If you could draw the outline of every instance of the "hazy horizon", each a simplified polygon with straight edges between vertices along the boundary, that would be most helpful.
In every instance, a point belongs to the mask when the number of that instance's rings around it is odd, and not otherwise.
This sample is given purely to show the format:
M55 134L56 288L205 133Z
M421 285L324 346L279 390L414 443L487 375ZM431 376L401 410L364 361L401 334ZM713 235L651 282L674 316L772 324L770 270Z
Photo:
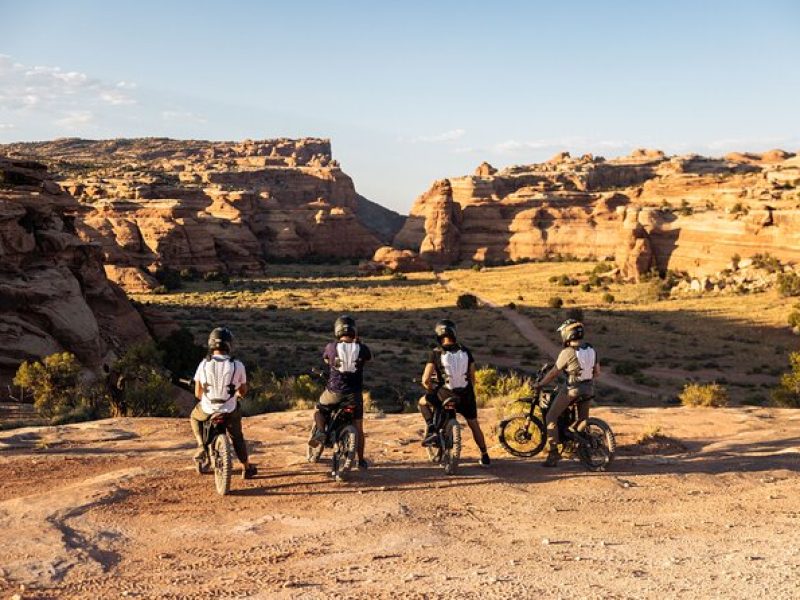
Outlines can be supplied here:
M36 0L23 4L0 0L5 18L0 24L0 142L46 140L60 137L105 138L130 137L231 140L283 137L330 137L334 153L363 196L403 213L435 179L468 174L485 159L497 167L540 161L561 150L613 157L639 147L717 155L733 150L800 149L800 80L797 76L800 5L788 1L645 4L624 1L559 5L507 1L488 6L474 2L405 3L401 5L306 3L302 5L244 2L232 6L209 2L140 3L108 6L93 0L66 4Z

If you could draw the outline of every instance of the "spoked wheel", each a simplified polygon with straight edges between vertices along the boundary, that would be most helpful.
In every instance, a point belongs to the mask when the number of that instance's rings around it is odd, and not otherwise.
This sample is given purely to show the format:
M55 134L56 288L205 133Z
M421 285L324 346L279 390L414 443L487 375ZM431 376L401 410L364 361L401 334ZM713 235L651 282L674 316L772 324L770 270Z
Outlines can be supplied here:
M317 463L320 459L324 449L324 443L320 443L317 447L313 447L308 443L307 448L306 456L309 463ZM311 430L311 437L317 434L317 427L315 423Z
M216 491L220 495L226 495L230 489L232 465L232 448L231 443L227 435L216 435L214 442L213 454L212 458L214 470Z
M531 457L540 453L546 444L546 432L545 427L541 420L535 416L518 415L504 420L499 424L499 440L504 449L515 457Z
M447 475L453 475L456 471L459 462L461 450L461 429L457 419L449 419L445 425L443 432L445 447L442 453L441 461Z
M344 473L351 469L355 461L358 437L358 432L354 425L348 425L340 431L334 449L332 475L337 481L342 480Z
M608 424L597 418L590 417L579 427L579 431L588 439L587 443L582 442L578 444L578 454L581 461L592 471L604 471L612 464L616 449L616 443L614 433Z

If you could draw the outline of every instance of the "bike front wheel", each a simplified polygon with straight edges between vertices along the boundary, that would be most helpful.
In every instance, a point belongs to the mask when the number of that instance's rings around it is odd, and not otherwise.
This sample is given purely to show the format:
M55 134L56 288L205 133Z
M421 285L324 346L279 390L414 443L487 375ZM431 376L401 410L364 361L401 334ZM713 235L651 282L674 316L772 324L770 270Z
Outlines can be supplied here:
M506 451L514 456L526 458L534 456L540 453L546 444L546 429L541 420L535 416L518 415L504 420L499 424L499 442Z
M332 475L338 480L342 479L345 472L349 471L352 467L355 461L358 441L358 432L354 425L346 425L339 433L334 450L333 465Z
M213 452L214 455L212 459L214 470L216 491L220 495L225 495L230 491L230 487L232 471L232 445L227 435L221 434L214 439Z
M581 461L590 471L604 471L610 466L614 458L616 450L616 442L614 434L610 426L601 419L590 417L577 429L584 439L578 441L578 455Z
M460 458L462 444L461 437L461 429L457 420L453 418L448 420L443 429L444 448L442 454L442 464L445 470L446 474L451 475L455 474Z

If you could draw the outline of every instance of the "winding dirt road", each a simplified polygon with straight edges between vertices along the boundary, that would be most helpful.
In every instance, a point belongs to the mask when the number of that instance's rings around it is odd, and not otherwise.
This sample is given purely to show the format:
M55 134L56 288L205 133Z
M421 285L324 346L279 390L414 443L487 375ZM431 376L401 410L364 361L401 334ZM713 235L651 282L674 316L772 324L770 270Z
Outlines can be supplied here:
M448 289L462 293L468 293L474 295L485 305L497 311L505 318L515 326L523 338L535 345L543 353L554 361L561 349L551 338L548 334L539 329L528 317L511 308L500 306L484 295L473 290L457 286L444 277L440 272L435 275L439 282ZM598 383L616 389L644 398L651 399L657 398L658 394L651 388L634 384L604 369L598 379Z
M117 419L79 425L0 432L0 599L19 593L22 598L446 598L796 598L800 561L800 479L800 411L760 409L656 409L600 408L595 412L615 427L622 448L611 472L592 474L570 460L554 471L504 455L495 445L491 469L480 469L472 442L465 443L465 466L452 478L424 460L419 415L368 416L365 423L372 468L338 484L329 479L325 464L307 465L302 458L310 414L306 411L246 418L244 427L261 473L252 481L235 480L231 496L217 497L210 476L195 475L190 465L191 445L188 422L174 419ZM670 437L642 445L634 443L637 435L656 424ZM485 410L480 416L487 429L494 415Z

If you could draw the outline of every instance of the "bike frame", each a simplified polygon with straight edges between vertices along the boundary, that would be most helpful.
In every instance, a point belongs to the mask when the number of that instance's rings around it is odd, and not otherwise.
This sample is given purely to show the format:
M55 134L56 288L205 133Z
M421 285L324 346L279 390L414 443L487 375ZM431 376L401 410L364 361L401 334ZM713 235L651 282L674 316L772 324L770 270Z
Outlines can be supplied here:
M349 402L342 405L338 405L331 413L328 419L324 430L325 436L325 447L332 447L336 440L338 431L342 428L352 423L355 411L355 403Z
M437 444L443 451L445 448L445 442L442 430L447 422L452 418L455 419L457 415L456 409L458 401L458 397L451 397L446 400L439 406L434 406L433 424L437 435Z

